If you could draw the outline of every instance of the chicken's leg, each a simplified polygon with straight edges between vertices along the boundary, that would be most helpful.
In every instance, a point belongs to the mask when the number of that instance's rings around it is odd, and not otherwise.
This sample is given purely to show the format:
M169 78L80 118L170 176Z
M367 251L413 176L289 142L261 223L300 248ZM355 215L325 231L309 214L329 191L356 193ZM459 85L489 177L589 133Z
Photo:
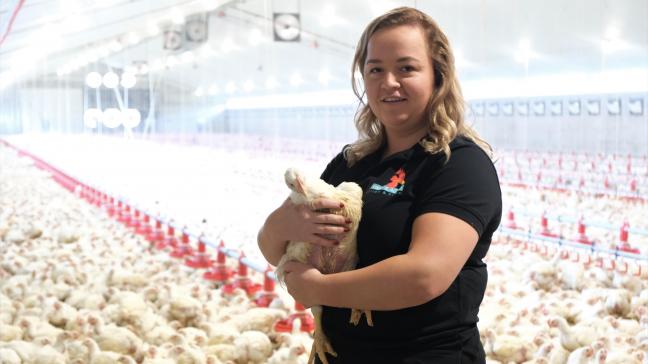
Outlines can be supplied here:
M367 322L369 326L373 327L373 323L371 310L352 309L352 310L349 323L350 322L357 326L362 317L363 312L366 316Z
M317 354L323 364L328 364L328 361L326 357L326 352L337 358L337 353L333 350L331 345L322 328L321 318L322 316L322 306L314 306L310 308L313 314L315 327L313 335L314 340L309 359L307 364L314 364L315 354Z

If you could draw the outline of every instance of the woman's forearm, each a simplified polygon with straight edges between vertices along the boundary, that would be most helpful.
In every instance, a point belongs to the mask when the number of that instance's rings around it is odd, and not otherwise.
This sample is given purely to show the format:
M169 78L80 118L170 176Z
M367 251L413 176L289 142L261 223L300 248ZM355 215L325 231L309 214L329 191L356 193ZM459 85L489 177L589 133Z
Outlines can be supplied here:
M263 255L270 264L277 266L281 258L285 253L288 241L281 239L271 228L271 221L274 217L274 213L272 213L261 228L258 234L257 239L258 245Z
M431 279L430 268L431 262L423 262L412 256L404 254L391 257L380 262L367 267L355 270L327 275L323 277L321 285L318 289L318 299L322 304L327 306L376 310L394 310L419 305L428 301L438 294L439 287L435 287Z

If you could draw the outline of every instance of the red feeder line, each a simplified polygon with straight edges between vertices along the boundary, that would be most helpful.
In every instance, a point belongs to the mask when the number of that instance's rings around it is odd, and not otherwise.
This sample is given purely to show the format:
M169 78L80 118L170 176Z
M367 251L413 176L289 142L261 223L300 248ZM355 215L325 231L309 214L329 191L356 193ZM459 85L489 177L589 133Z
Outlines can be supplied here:
M513 211L511 210L509 210L507 214L507 221L505 226L508 228L513 229L518 229L518 227L516 224L515 219L515 215Z
M115 216L116 210L114 203L114 198L112 197L110 197L106 207L108 215L111 217Z
M189 242L189 237L185 230L186 230L186 225L183 230L182 236L181 239L182 244L176 246L174 250L170 253L170 256L176 258L183 258L188 255L192 255L194 250L190 247Z
M546 216L546 212L543 212L543 213L541 217L541 225L542 229L540 234L544 236L557 238L559 236L558 235L550 231L548 227L548 220Z
M217 250L217 257L216 262L211 269L203 274L203 278L210 281L224 283L230 279L234 274L234 270L227 267L225 263L226 263L226 256L224 252L224 243L222 239Z
M156 244L156 248L159 249L165 249L166 247L170 247L175 248L178 244L177 238L175 236L175 229L170 225L168 225L167 233L167 237Z
M205 249L205 244L200 237L198 243L198 252L192 256L190 256L185 260L185 264L190 267L198 269L203 268L209 268L212 263L210 258Z
M118 216L117 220L123 223L128 225L131 219L130 209L130 205L125 205L122 210L118 212Z
M146 235L146 239L152 244L156 244L164 240L164 233L161 226L161 221L156 219L155 224L155 229Z
M229 295L233 293L234 289L239 288L245 290L248 296L252 296L262 289L261 284L255 283L248 277L248 267L243 263L243 259L245 255L242 251L239 259L238 270L237 275L232 282L224 285L222 289L222 295Z
M628 243L629 233L629 224L626 220L623 224L620 229L620 234L619 236L620 244L617 245L617 249L624 252L635 254L639 254L640 252L638 248L634 248Z
M312 315L305 311L305 307L301 304L295 301L295 312L290 315L285 319L280 320L275 324L274 328L276 332L292 332L294 322L297 318L301 321L300 329L303 332L313 332L315 327L314 319Z
M586 232L586 227L583 221L582 215L578 222L578 236L577 241L580 243L588 245L593 245L593 241L592 241L587 237Z
M271 273L272 269L270 265L268 265L264 273L264 278L263 291L259 293L255 301L256 305L262 307L268 307L273 300L279 296L274 292L275 286L275 281L269 277L269 273Z
M143 220L143 221L140 226L135 229L136 233L140 235L148 236L148 234L152 233L152 228L150 224L150 219L149 215L145 214L144 213Z
M129 227L136 229L138 229L141 225L140 218L140 214L139 210L135 209L133 209L134 211L133 215L130 221L128 221L126 225Z

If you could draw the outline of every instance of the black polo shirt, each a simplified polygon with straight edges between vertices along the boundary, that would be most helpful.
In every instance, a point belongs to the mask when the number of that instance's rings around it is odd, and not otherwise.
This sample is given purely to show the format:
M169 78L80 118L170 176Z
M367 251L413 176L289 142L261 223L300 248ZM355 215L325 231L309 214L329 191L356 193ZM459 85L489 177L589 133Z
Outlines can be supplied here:
M473 142L463 137L458 137L450 143L451 157L446 165L444 153L429 154L418 143L409 149L392 155L381 162L382 149L365 157L349 168L341 152L331 161L320 178L335 186L344 181L356 181L363 189L363 213L358 232L358 268L365 267L392 256L406 253L409 247L413 222L419 215L430 212L446 213L461 219L471 225L479 233L479 240L469 259L447 291L440 296L422 305L393 311L372 311L374 327L368 327L364 318L357 327L349 323L350 309L325 306L323 312L323 327L338 355L338 359L328 356L330 364L387 363L479 363L485 360L476 325L479 308L487 283L486 265L482 260L488 250L493 233L499 225L501 214L501 193L495 168L487 154Z

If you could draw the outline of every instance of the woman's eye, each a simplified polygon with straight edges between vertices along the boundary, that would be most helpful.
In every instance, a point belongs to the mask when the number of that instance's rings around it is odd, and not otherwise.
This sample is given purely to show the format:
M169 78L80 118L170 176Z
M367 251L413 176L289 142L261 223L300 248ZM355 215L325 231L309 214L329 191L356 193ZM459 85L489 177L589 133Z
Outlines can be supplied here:
M376 73L381 71L381 69L379 68L371 68L369 71L370 75L372 73Z
M405 66L401 67L401 70L405 72L410 72L414 70L414 67L410 66Z

